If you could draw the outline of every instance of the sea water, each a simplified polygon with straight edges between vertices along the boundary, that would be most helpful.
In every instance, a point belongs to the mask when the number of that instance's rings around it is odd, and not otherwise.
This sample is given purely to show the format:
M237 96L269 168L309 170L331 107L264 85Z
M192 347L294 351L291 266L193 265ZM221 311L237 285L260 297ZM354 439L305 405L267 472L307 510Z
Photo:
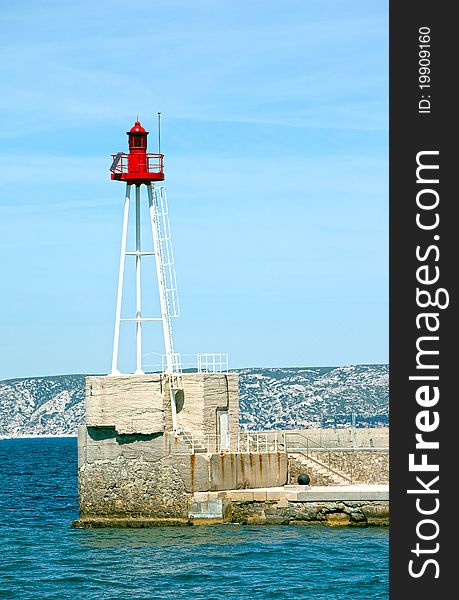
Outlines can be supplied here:
M34 439L0 440L0 598L77 599L169 599L214 600L250 599L375 600L388 598L388 530L383 528L334 528L322 526L242 526L235 524L218 526L136 529L70 529L70 522L77 517L77 451L76 438Z

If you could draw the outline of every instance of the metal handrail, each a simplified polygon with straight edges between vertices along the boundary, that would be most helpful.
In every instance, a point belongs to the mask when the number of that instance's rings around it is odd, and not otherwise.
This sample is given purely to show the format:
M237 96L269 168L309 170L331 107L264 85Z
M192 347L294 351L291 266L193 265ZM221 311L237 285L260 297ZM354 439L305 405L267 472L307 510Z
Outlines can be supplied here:
M349 476L332 468L328 465L329 466L325 465L316 459L309 455L306 455L304 452L298 451L293 452L296 454L301 454L307 458L309 460L310 460L320 466L325 468L330 472L347 481L352 484L353 482L352 474Z
M344 447L335 447L331 448L321 447L313 449L316 452L330 452L328 451L337 452L389 452L389 446L371 447L352 447L346 446ZM300 452L308 450L307 448L299 446L294 447L294 449L290 448L290 451L296 451Z
M223 448L221 444L222 438L217 434L205 434L197 435L180 430L179 434L188 445L192 454L201 451L209 454L230 452L239 453L284 452L292 454L301 454L311 461L337 476L352 484L354 480L354 464L345 454L337 454L344 449L330 449L323 446L298 431L293 432L272 430L270 431L247 431L234 434L228 434L226 438L227 444ZM289 440L293 435L302 440L301 446L289 444ZM320 460L317 456L312 456L312 452L324 455L324 460Z
M196 354L179 354L181 368L180 369L182 373L185 368L192 372L203 373L225 374L229 373L228 362L228 353L213 354L205 353L200 353ZM153 356L158 357L157 362L143 362L142 364L144 368L153 368L164 371L167 363L167 355L152 352L142 354L143 357ZM211 365L202 360L204 355L208 361L212 361ZM183 357L192 357L184 360ZM214 361L212 357L217 357ZM160 357L162 362L159 362Z
M221 436L217 434L207 434L197 435L186 431L180 430L178 434L190 447L191 453L194 454L197 448L204 449L208 453L217 453L234 452L240 453L285 452L285 445L281 436L275 431L271 440L270 432L252 432L248 431L235 434L229 433L226 438L227 444L223 447L221 443Z
M146 172L153 173L162 173L164 169L163 161L164 155L162 154L146 153L146 168L147 166ZM113 173L128 173L128 161L129 153L120 152L112 155L113 162L109 170Z
M301 438L306 441L306 451L293 448L289 448L288 443L289 432L286 430L285 435L286 446L287 452L294 453L299 453L335 474L348 480L352 483L353 481L353 463L343 456L338 456L331 450L322 446L318 443L299 432L295 431L290 434ZM328 459L328 464L322 462L311 456L309 452L314 451L310 446L312 446L317 452L325 452ZM333 455L339 462L339 467L342 472L338 472L332 468L331 464ZM347 471L343 473L343 463ZM348 477L347 473L349 473L349 477Z

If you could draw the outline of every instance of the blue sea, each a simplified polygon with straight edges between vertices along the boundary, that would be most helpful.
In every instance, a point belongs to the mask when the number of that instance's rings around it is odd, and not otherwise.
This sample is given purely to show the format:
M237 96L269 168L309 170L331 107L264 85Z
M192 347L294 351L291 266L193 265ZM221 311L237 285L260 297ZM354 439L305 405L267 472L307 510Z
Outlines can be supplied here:
M70 522L77 517L77 439L58 439L0 440L0 598L55 599L154 599L223 600L242 599L375 600L388 598L388 530L376 528L360 529L346 528L225 525L220 526L137 529L105 529L93 530L71 529Z

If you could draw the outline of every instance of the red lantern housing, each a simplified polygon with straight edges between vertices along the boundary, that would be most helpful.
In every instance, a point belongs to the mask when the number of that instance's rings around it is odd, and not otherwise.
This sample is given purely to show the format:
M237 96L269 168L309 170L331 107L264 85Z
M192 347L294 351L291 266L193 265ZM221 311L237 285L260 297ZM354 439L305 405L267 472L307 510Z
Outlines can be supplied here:
M150 183L154 181L164 181L163 154L157 154L147 153L147 137L149 132L144 129L139 121L136 121L134 125L127 134L129 139L129 155L122 152L112 155L113 160L110 168L112 180L119 180L134 184Z

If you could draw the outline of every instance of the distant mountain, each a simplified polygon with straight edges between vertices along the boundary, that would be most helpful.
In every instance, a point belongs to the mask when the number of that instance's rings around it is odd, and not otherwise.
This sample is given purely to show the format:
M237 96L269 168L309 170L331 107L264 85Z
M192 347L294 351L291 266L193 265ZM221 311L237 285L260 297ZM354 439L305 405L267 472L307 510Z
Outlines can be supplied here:
M85 375L65 375L63 376L51 376L0 381L0 436L50 435L75 435L78 424L83 423L84 415Z
M344 426L351 425L353 412L356 426L378 426L389 425L389 396L388 391L389 372L388 365L357 365L334 368L278 368L246 369L240 370L240 416L241 426L245 425L250 429L265 429Z
M335 368L252 368L239 370L240 380L240 420L242 428L255 429L292 428L350 425L352 412L358 426L388 425L388 365L358 365ZM84 420L84 385L85 375L62 375L0 381L0 435L5 437L48 435L75 435L77 427Z

